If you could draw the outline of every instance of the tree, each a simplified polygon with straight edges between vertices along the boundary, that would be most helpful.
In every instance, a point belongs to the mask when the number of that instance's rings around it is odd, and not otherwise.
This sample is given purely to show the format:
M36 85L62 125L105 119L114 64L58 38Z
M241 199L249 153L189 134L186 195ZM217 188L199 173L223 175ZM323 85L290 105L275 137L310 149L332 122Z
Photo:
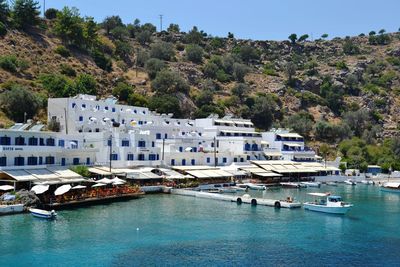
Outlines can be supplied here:
M141 30L142 31L147 31L151 33L151 34L156 32L157 30L156 31L156 26L152 25L154 24L148 23L143 24L140 28Z
M97 49L95 49L91 54L93 59L98 67L108 72L111 72L112 70L112 63L110 58L103 53Z
M152 33L148 31L142 31L140 32L136 35L136 37L137 41L142 45L144 45L148 43L151 43L151 39Z
M129 96L133 91L133 87L123 82L119 82L112 92L114 96L118 96L118 99L121 101L127 101L129 97Z
M324 39L328 38L328 34L325 33L321 35L321 38Z
M206 90L204 91L203 91L196 97L195 102L198 107L200 107L206 105L211 105L213 102L213 94L210 90Z
M173 113L175 117L177 117L181 116L181 106L178 99L174 96L170 95L157 95L152 97L151 97L149 101L148 106L150 109L162 114L166 114Z
M369 34L369 36L373 36L377 34L376 33L375 31L370 31Z
M257 128L268 130L271 126L274 120L274 112L277 107L277 104L271 95L264 95L266 96L261 96L257 97L254 101L254 104L250 107L251 111L251 119Z
M17 122L23 122L25 118L28 119L33 118L37 113L40 107L40 103L36 95L30 91L23 87L18 85L12 85L11 89L1 94L0 98L1 108L6 115L13 120Z
M381 29L379 32L379 34L383 34L387 31L385 29Z
M127 28L124 26L117 26L110 31L110 35L114 38L118 40L124 40L129 36L129 32Z
M0 23L6 24L8 20L9 12L10 11L9 8L7 1L8 0L0 0Z
M293 77L296 73L296 67L294 63L290 62L288 62L285 66L285 72L288 78L287 83L287 84L292 85L294 81L293 78Z
M146 97L141 94L133 92L128 97L128 105L135 106L145 107L148 106L148 101Z
M58 10L54 8L50 8L45 11L45 15L46 19L52 20L56 19L57 15L59 11L60 10Z
M110 17L106 17L102 23L102 27L106 30L108 36L110 34L111 30L112 30L119 26L124 26L124 25L120 17L118 16L108 16Z
M239 97L241 99L243 99L245 95L247 95L250 90L249 86L247 84L241 83L237 83L232 89L232 94Z
M293 33L291 35L290 34L288 38L291 42L293 46L294 44L295 46L297 38L297 34Z
M313 117L309 114L305 112L299 112L285 119L283 123L286 128L290 128L294 130L296 132L307 138L309 138L311 132L313 128L314 122Z
M115 54L125 61L129 61L129 55L130 55L132 51L132 47L129 43L125 41L121 41L117 40L115 43L116 48L115 49Z
M260 52L255 48L251 46L247 45L242 45L244 46L239 47L237 53L240 58L241 59L245 62L247 63L253 60L259 60L260 56Z
M198 29L195 25L186 35L184 39L186 43L197 44L201 44L203 40L203 35Z
M83 30L83 34L84 46L89 49L91 49L96 46L98 45L98 36L97 32L98 30L98 26L93 17L87 17L84 19Z
M190 88L186 81L182 78L175 72L173 72L169 70L164 69L157 74L156 78L152 81L151 86L153 90L160 94L171 94L179 92L186 93L188 93Z
M203 72L204 76L209 78L214 79L216 76L216 74L219 69L218 65L210 61L206 63L203 68Z
M55 34L60 37L64 44L71 44L81 48L84 42L84 31L83 24L84 22L82 18L80 17L79 10L75 8L64 7L57 15L53 29Z
M369 112L365 109L358 109L360 110L346 112L343 116L344 121L348 124L353 131L356 136L361 137L361 136L363 132L367 127L369 123L370 119L370 117Z
M298 38L298 42L302 42L307 40L309 37L309 35L307 34L305 34L303 35Z
M39 77L39 79L42 84L44 89L48 92L50 97L64 97L68 96L68 92L66 92L66 89L70 87L68 86L71 84L70 80L65 77L64 75L56 74L44 74Z
M178 33L180 32L180 28L178 24L175 24L171 23L168 28L167 31L171 33Z
M195 63L200 63L202 62L203 54L203 50L199 45L195 44L191 44L186 46L186 58L190 61L191 61Z
M325 168L326 166L327 157L330 152L330 147L328 145L324 144L322 144L319 149L319 152L324 160L325 164Z
M74 84L71 88L70 86L69 93L68 91L69 96L74 96L78 94L84 94L97 95L97 83L93 76L92 76L88 74L80 74L75 80Z
M154 79L157 75L157 73L164 69L166 67L164 62L162 60L155 58L151 58L146 62L145 67L150 79Z
M175 54L173 44L165 42L158 42L151 45L150 56L152 58L157 58L163 60L169 61Z
M226 36L230 39L234 39L234 34L230 32L228 32L228 36Z
M244 82L244 78L247 73L249 72L249 68L246 65L238 63L234 63L233 66L233 77L234 77L236 81L240 82Z
M360 53L360 49L359 48L353 41L350 37L346 37L344 41L343 48L343 52L348 55L355 55Z
M40 21L39 17L40 13L39 9L40 9L39 3L33 0L15 0L15 1L12 12L12 19L14 24L17 28L25 30L29 27L38 25Z

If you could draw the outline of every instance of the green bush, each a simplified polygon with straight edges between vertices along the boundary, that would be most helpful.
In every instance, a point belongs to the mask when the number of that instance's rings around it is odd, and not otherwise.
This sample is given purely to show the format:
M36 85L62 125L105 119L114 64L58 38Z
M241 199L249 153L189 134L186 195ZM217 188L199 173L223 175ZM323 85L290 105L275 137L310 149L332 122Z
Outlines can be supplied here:
M55 74L44 74L40 75L39 80L43 86L44 89L48 92L50 97L63 97L68 96L67 88L70 88L71 81L64 76L65 75Z
M114 96L118 96L118 99L121 101L127 101L131 93L132 95L133 91L133 87L123 82L119 82L112 92Z
M151 97L149 101L148 106L151 110L154 110L159 113L166 113L164 114L173 113L175 117L180 117L182 114L179 101L175 96L169 95L156 95L152 97Z
M151 45L150 53L150 57L153 58L157 58L161 60L164 60L169 61L175 54L174 47L171 43L163 42L159 42Z
M195 101L196 105L199 106L208 105L212 104L213 100L213 93L209 90L204 90L206 91L202 91L199 95L196 96Z
M279 76L279 75L276 71L273 64L271 63L266 63L263 68L263 73L270 76Z
M92 55L93 59L97 66L104 70L108 72L111 72L112 70L112 62L110 58L103 53L98 50L94 50L92 53Z
M60 10L58 10L54 8L50 8L45 11L45 15L46 19L47 19L51 20L56 19L57 15L59 11Z
M342 60L343 61L338 61L336 64L336 69L341 70L348 70L348 67L344 61Z
M228 82L231 80L231 76L225 73L224 70L220 69L216 72L216 78L218 81L223 83Z
M13 23L16 27L24 30L31 26L37 26L40 22L40 17L39 19L40 12L40 8L39 3L33 0L15 0L13 7L12 14L12 19Z
M193 44L191 44L186 46L186 58L190 61L194 62L195 63L201 63L203 58L203 50L199 45Z
M73 96L79 94L84 94L97 95L97 82L94 78L94 77L88 74L81 74L75 79L74 84L72 89L69 93Z
M69 50L64 46L62 45L60 45L55 48L54 52L62 56L63 57L67 58L71 56L71 54Z
M203 72L204 76L212 79L216 78L217 72L219 69L219 67L214 63L209 61L209 62L206 63L203 68Z
M14 55L6 55L0 57L0 67L7 71L14 73L21 72L25 70L29 67L29 63L27 61L19 59Z
M60 66L60 70L61 74L63 74L70 77L75 77L77 74L74 68L67 64L61 64Z
M386 59L391 65L395 66L400 67L400 57L389 57Z
M18 85L13 85L11 89L5 92L0 95L0 99L1 107L3 111L8 117L17 122L23 122L26 114L26 119L33 118L37 113L40 107L39 101L36 95L27 89Z
M351 38L347 37L346 37L344 41L343 48L343 52L348 55L353 55L360 54L360 48L355 44Z
M152 81L151 86L153 90L160 94L168 94L180 92L184 93L188 93L190 88L186 81L182 78L175 72L168 70L164 69L159 72L158 73L155 79Z
M7 33L6 25L2 22L0 20L0 37L5 36Z
M141 94L140 94L133 92L128 97L128 101L127 101L129 105L133 106L137 106L144 107L148 106L148 101L146 97Z
M233 68L233 77L236 81L240 82L244 82L245 75L250 71L249 67L246 66L246 65L238 63L234 63Z
M156 76L158 72L159 72L166 67L165 63L161 60L156 58L152 58L148 60L145 65L145 68L148 74L150 79L154 79Z
M234 50L234 52L236 52L240 58L242 60L247 63L253 60L259 60L260 56L260 51L253 47L248 45L242 45L244 46L236 47Z
M145 64L149 58L149 54L144 50L143 49L139 49L136 55L136 57L137 65L141 67L145 66Z

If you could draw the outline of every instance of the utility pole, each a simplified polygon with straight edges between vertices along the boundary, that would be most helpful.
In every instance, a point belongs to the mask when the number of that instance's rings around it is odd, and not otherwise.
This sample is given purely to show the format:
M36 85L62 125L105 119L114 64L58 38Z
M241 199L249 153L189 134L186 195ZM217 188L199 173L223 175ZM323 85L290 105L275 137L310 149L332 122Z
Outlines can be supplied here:
M46 5L46 0L43 0L43 17L45 17Z
M216 137L214 137L214 167L218 166L217 165L216 149Z
M112 167L112 133L111 133L110 137L109 141L110 139L110 151L109 155L110 159L109 164L109 172L112 173L111 171Z
M161 14L159 15L160 21L160 32L162 32L163 28L162 30L163 23L162 25L163 15Z
M135 67L136 75L136 79L138 76L138 62L139 48L137 48L136 51L136 69Z
M163 138L162 149L162 163L164 163L164 158L165 144L165 138Z

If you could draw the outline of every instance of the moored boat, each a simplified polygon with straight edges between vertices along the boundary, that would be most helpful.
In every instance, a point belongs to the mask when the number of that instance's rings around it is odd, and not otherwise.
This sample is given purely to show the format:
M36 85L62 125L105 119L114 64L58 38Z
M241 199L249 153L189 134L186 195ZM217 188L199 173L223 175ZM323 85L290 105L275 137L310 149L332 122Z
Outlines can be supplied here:
M374 181L368 180L362 180L361 182L362 184L371 185L375 184Z
M319 182L302 182L299 184L309 187L320 187L321 185L321 183Z
M265 185L259 184L258 184L249 183L245 184L249 189L254 190L265 190L267 189Z
M388 182L384 183L381 187L381 191L396 193L400 193L400 182Z
M8 205L0 205L0 215L12 214L17 213L22 213L24 210L24 204L12 204Z
M288 188L300 188L300 183L290 182L282 182L279 184L283 187Z
M342 202L342 198L339 196L331 196L330 193L309 193L309 195L311 195L317 198L317 199L312 202L305 202L303 205L306 210L335 214L345 214L350 210L353 205L351 204Z
M327 182L326 185L333 186L338 186L336 182Z
M356 182L350 179L348 179L344 181L344 183L350 185L354 185L352 186L356 185Z
M31 214L35 217L45 219L55 219L57 215L57 214L54 210L50 211L43 210L39 209L31 208L29 210Z

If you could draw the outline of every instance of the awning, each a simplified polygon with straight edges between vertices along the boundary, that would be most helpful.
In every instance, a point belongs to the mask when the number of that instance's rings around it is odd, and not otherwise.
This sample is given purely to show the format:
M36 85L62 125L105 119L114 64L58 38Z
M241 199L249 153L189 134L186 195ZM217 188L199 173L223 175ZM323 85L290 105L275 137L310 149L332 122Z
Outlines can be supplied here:
M282 156L282 153L278 151L268 151L264 152L264 155L267 156L275 156L273 157L278 156Z
M40 180L47 180L56 179L60 178L60 176L46 169L27 169L29 170L25 170Z
M194 166L173 166L172 168L176 170L186 171L191 170L207 170L216 169L215 167L204 165L198 165Z
M269 145L270 143L266 141L262 140L261 143L261 145Z
M282 143L285 145L291 147L301 147L301 145L300 144L290 143Z
M261 135L260 133L253 131L247 131L231 130L220 130L220 132L227 133L235 133L250 134L254 134Z
M234 123L234 121L229 120L225 120L215 119L214 122L219 123L235 124Z
M87 187L82 185L78 185L71 188L73 190L81 189L85 189Z
M91 187L93 188L98 187L102 187L106 186L106 184L98 183L97 183Z
M24 170L6 170L2 172L4 172L12 178L19 182L32 181L34 181L38 179L32 175Z
M112 180L107 178L103 178L103 179L98 180L95 182L105 184L110 184L114 182Z
M303 138L302 136L296 133L277 133L278 136L290 138Z
M108 171L106 171L96 168L88 168L88 171L95 174L105 176L111 175L112 174Z
M56 167L50 167L47 169L53 172L59 176L65 178L82 178L82 176L75 172L69 169L64 169Z
M0 185L0 190L3 191L7 191L14 190L14 187L10 185L2 185L1 187Z

